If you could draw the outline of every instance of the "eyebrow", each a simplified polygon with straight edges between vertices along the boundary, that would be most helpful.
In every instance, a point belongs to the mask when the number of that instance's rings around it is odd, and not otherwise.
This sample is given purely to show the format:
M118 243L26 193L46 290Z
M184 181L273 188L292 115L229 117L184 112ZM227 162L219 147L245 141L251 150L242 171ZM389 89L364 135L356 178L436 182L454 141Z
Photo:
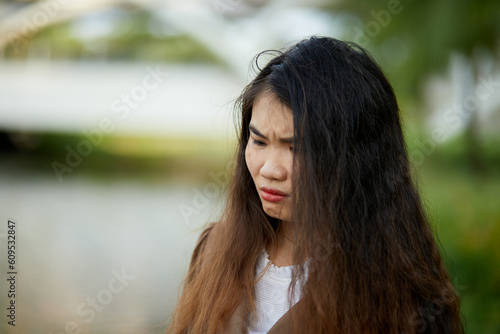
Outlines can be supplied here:
M261 133L255 126L251 125L249 125L249 130L256 135L265 139L268 140L268 138ZM291 138L279 138L279 141L283 143L291 144L295 142L294 137L289 137Z

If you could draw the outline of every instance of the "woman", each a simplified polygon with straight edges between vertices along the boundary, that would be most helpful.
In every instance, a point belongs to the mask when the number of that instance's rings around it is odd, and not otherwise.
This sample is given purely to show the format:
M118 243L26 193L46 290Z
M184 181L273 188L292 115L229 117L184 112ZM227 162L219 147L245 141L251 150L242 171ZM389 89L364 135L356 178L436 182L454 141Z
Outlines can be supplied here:
M359 46L330 38L312 37L275 56L245 89L240 97L241 125L235 168L224 213L219 223L210 224L202 234L194 251L182 294L174 314L168 333L462 333L458 299L443 263L429 223L410 175L410 168L400 123L399 109L391 86L374 60Z

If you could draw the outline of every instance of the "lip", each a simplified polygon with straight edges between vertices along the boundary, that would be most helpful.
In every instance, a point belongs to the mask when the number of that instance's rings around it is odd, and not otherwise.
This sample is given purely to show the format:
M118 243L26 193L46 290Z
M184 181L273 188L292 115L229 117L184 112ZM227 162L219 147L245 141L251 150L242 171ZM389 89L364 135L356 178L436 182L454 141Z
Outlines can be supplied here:
M264 200L272 202L277 202L282 201L287 198L287 194L277 189L266 187L262 187L260 188L261 192L261 195Z

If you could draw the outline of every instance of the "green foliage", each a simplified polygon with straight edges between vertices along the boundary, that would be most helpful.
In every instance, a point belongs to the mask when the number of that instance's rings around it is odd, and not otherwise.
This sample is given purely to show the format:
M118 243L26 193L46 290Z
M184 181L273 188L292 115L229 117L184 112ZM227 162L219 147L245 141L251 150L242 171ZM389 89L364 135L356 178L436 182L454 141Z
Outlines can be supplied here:
M363 26L354 27L347 38L356 41L373 52L386 70L390 78L399 89L405 94L416 97L421 83L429 73L441 71L446 69L451 51L460 52L465 55L471 57L476 47L483 47L493 52L497 49L500 32L500 2L495 0L474 1L468 0L360 0L335 2L326 8L332 12L345 11L356 15L361 18ZM400 41L407 49L408 59L400 66L393 66L394 57L383 57L385 44L395 40ZM365 32L364 38L360 38L359 29Z
M445 262L453 278L462 302L462 310L467 327L467 333L498 333L500 326L500 249L497 244L500 237L500 211L498 207L498 198L500 198L500 174L494 174L484 177L478 177L474 174L454 168L453 164L448 164L429 162L421 169L422 190L427 203L428 210L433 218L436 230L442 244Z
M475 173L467 157L467 152L464 147L465 137L459 136L441 145L436 146L415 169L418 182L424 202L442 246L442 253L462 303L462 309L468 333L500 333L500 248L497 243L500 238L500 209L498 200L500 196L500 138L491 138L481 145L486 168L481 174ZM426 134L418 128L414 121L409 120L406 134L409 150L418 149L420 143L425 142Z

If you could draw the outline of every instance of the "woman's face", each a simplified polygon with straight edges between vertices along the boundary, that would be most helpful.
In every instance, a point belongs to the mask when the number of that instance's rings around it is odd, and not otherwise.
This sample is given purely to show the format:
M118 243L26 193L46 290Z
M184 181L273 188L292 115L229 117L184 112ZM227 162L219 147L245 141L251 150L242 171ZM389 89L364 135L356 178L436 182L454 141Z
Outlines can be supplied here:
M254 102L252 109L252 114L249 127L250 137L245 152L246 163L258 192L264 211L270 216L285 221L291 221L290 196L292 188L293 146L294 139L293 118L291 109L282 104L270 93L265 92L259 95Z

